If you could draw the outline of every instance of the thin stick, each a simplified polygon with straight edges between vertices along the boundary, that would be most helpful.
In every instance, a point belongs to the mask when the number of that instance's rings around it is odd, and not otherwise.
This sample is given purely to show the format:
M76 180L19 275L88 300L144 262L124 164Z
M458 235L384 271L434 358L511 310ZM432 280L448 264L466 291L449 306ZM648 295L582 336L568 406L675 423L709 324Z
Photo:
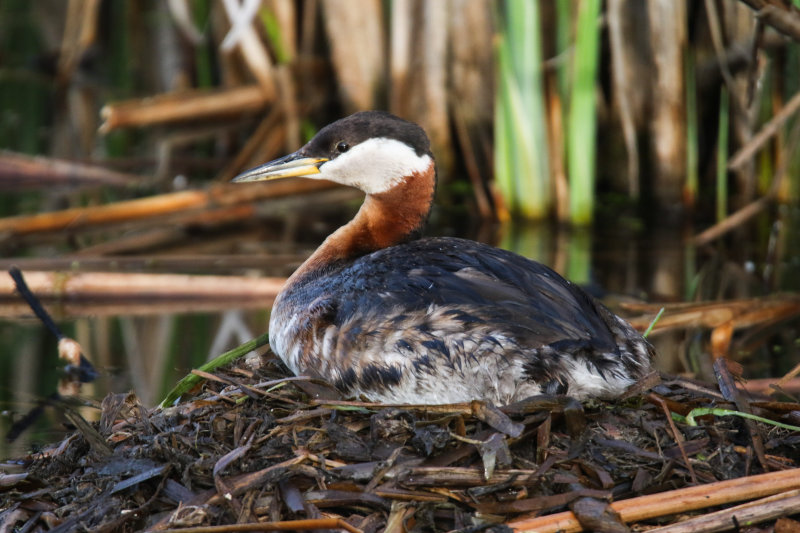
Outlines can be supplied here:
M743 207L723 220L712 226L691 239L692 244L699 246L703 245L715 239L733 229L751 218L767 207L779 193L791 158L785 158L776 172L769 189L764 196ZM787 145L787 153L793 152L800 142L800 124L794 124Z
M772 27L779 32L796 40L800 39L800 19L794 10L790 11L786 9L775 6L764 0L740 0L751 8L756 11L756 16L764 23Z
M270 305L270 299L255 299L249 296L224 298L208 296L203 298L198 297L173 299L162 298L156 299L123 299L117 302L112 300L62 300L54 308L54 317L60 321L89 316L95 317L132 316L151 316L169 314L221 313L234 307L243 310L263 310ZM19 300L10 300L0 295L0 318L18 320L29 317L30 313L28 306Z
M800 362L788 372L775 383L779 387L783 387L789 382L795 378L800 374Z
M103 185L121 187L126 187L144 181L145 177L116 171L97 165L44 157L36 157L5 151L0 151L0 184L5 189L26 189L42 187L50 185L57 186L74 186Z
M24 299L34 313L48 330L59 340L63 339L65 336L44 307L39 300L30 289L22 273L18 267L12 266L8 271L20 296Z
M679 433L675 424L672 418L671 413L665 401L661 398L653 394L648 395L655 403L661 407L673 434L673 437L678 447L686 467L690 474L692 481L695 485L699 483L695 472L693 468L683 445L684 440L681 433Z
M356 528L339 518L321 518L319 519L310 519L287 521L250 523L213 526L208 526L168 529L162 530L163 533L210 533L244 531L281 531L327 529L343 529L351 533L362 533L360 529Z
M734 300L723 302L698 302L657 304L653 305L625 304L626 309L648 314L646 316L629 318L631 325L641 331L645 329L650 322L648 316L655 313L656 309L663 306L666 310L654 327L652 334L677 328L698 327L715 328L730 322L734 329L744 328L791 318L800 313L800 298L796 295L787 293L760 298Z
M736 170L751 159L773 136L779 132L784 123L796 113L800 108L800 92L792 97L786 105L762 127L756 135L745 145L740 148L729 160L727 169Z
M270 140L272 145L270 152L274 153L284 144L285 131L279 124L282 114L280 108L276 108L264 118L256 129L249 137L243 148L239 152L218 175L215 181L220 182L228 182L249 165L255 166L258 162L255 160L257 155L263 153L265 144Z
M228 115L258 112L275 99L275 93L267 94L262 87L252 85L241 87L214 91L204 90L190 90L163 94L149 98L124 101L106 105L101 110L101 116L104 120L99 132L105 134L115 129L126 127L138 127L182 121L207 119L221 115Z
M727 61L725 61L725 50L723 40L720 18L716 4L709 0L705 0L705 5L710 33L713 46L716 54L720 72L727 88L731 103L736 114L740 117L747 118L747 113L746 107L739 97L734 80ZM728 115L728 110L721 110L721 113ZM721 103L720 108L724 107Z
M37 270L96 271L168 271L199 271L210 274L215 270L227 271L237 269L272 268L298 266L307 257L308 253L285 253L275 254L261 253L244 255L240 254L221 254L210 256L202 253L192 254L127 255L93 256L70 256L0 259L0 270L7 270L15 265L22 271Z
M240 276L216 276L164 274L100 273L67 273L38 271L25 273L27 283L31 290L40 298L59 298L73 300L117 300L123 298L135 300L141 299L148 300L161 298L170 300L181 299L257 299L267 305L277 294L285 282L284 278L252 278ZM0 299L15 298L14 291L15 285L10 278L0 277Z
M632 522L751 499L763 497L791 490L800 489L800 468L793 469L740 478L691 487L619 501L611 504L611 508L620 514L624 522ZM506 524L516 532L559 533L579 532L583 530L575 515L570 511L513 522Z
M310 180L277 182L246 186L233 184L215 185L204 191L182 191L104 205L69 209L47 213L0 218L0 234L21 235L53 231L74 230L88 226L96 226L127 222L185 211L205 209L210 207L229 206L270 198L330 189L337 186L328 182Z
M705 230L691 239L692 244L699 246L705 245L742 224L766 208L773 200L774 194L768 194L746 205L718 223Z
M476 159L466 120L464 115L463 106L453 104L452 115L455 127L456 138L461 146L464 157L464 162L467 172L469 178L473 188L473 196L475 200L479 215L482 220L490 220L494 219L492 207L490 203L483 184L479 166Z
M796 394L800 393L800 378L792 378L786 381L782 381L778 386L779 378L762 378L760 379L750 379L746 382L742 384L743 389L753 393L772 394L776 389L790 394Z
M683 521L678 523L648 531L648 533L706 533L729 530L735 528L737 523L750 525L768 520L774 519L787 514L793 514L800 506L800 490L795 490L764 498L744 504Z
M48 330L58 339L59 357L68 363L66 375L62 377L62 383L90 382L97 378L98 374L91 363L84 355L81 346L75 341L65 336L40 301L27 285L25 278L19 268L12 266L9 270L9 274L13 281L19 294L23 298L34 313Z

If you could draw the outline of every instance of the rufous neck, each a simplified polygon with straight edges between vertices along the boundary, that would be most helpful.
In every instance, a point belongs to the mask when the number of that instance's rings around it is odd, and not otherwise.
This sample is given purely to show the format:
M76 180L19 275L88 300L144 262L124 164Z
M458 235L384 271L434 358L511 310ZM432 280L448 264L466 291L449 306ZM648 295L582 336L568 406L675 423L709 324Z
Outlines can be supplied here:
M349 261L375 251L417 238L426 223L432 205L436 184L435 167L433 161L426 172L413 174L386 192L367 195L360 209L353 220L330 235L291 277L290 281L334 263Z

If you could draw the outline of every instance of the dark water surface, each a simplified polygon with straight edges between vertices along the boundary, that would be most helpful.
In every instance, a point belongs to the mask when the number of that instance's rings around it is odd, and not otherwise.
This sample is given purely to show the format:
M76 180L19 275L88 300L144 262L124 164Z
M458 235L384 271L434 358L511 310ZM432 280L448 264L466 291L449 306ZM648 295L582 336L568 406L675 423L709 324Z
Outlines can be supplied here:
M581 284L616 309L621 301L671 302L752 298L785 291L800 291L800 208L782 207L755 220L710 246L697 247L687 243L696 230L675 226L644 229L634 220L610 217L590 231L560 231L552 226L514 225L457 231L451 228L471 225L460 220L448 224L437 219L440 234L460 234L495 244L552 266L566 277ZM101 374L100 379L83 387L82 395L96 405L110 392L134 391L144 405L154 406L187 371L267 330L268 308L241 309L237 304L167 311L160 305L71 308L47 304L64 332L78 341ZM0 458L12 457L56 440L63 430L63 418L50 407L36 424L11 444L4 440L13 420L17 420L55 390L59 375L56 342L23 305L0 306ZM736 333L730 356L745 365L745 377L781 377L800 361L799 324L797 319ZM696 327L652 336L659 353L658 368L665 371L691 374L709 380L708 331ZM308 242L299 247L307 254L330 229L319 228L306 234ZM283 275L292 268L262 270L260 275ZM81 411L88 418L97 418L97 409L86 408ZM196 266L191 273L203 273L203 264Z

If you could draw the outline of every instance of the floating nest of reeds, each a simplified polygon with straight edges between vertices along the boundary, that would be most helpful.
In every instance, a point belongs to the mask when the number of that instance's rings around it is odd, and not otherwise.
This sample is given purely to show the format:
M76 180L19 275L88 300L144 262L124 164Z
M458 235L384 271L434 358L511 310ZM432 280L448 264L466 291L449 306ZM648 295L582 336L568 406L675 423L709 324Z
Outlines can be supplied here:
M229 367L207 376L201 388L171 408L147 410L133 394L108 396L103 402L100 423L90 425L73 416L78 429L61 442L20 461L18 471L0 475L0 531L218 531L251 530L472 531L509 529L533 531L621 531L661 528L665 531L704 531L697 520L709 520L733 527L761 519L778 528L800 526L788 517L800 510L800 469L800 433L773 423L798 424L800 404L747 398L734 384L723 359L715 366L721 380L713 387L676 378L651 381L624 400L580 403L565 397L538 397L500 408L483 403L437 406L387 406L339 399L328 386L308 379L288 377L274 359L264 358L257 368Z

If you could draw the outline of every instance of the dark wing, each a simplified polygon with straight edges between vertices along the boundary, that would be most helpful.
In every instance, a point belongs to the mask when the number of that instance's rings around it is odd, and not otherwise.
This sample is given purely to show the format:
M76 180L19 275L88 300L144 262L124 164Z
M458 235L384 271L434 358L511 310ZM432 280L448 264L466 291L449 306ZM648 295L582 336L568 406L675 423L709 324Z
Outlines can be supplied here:
M399 308L414 312L424 311L432 304L452 308L454 313L461 312L466 329L472 323L488 321L496 325L500 333L515 339L521 347L534 348L549 345L561 351L580 351L585 348L615 353L617 345L606 321L609 312L599 312L597 303L582 290L545 266L510 252L467 240L448 238L435 238L416 241L382 250L361 258L335 276L337 287L331 292L339 294L335 321L341 324L356 314L389 312Z

